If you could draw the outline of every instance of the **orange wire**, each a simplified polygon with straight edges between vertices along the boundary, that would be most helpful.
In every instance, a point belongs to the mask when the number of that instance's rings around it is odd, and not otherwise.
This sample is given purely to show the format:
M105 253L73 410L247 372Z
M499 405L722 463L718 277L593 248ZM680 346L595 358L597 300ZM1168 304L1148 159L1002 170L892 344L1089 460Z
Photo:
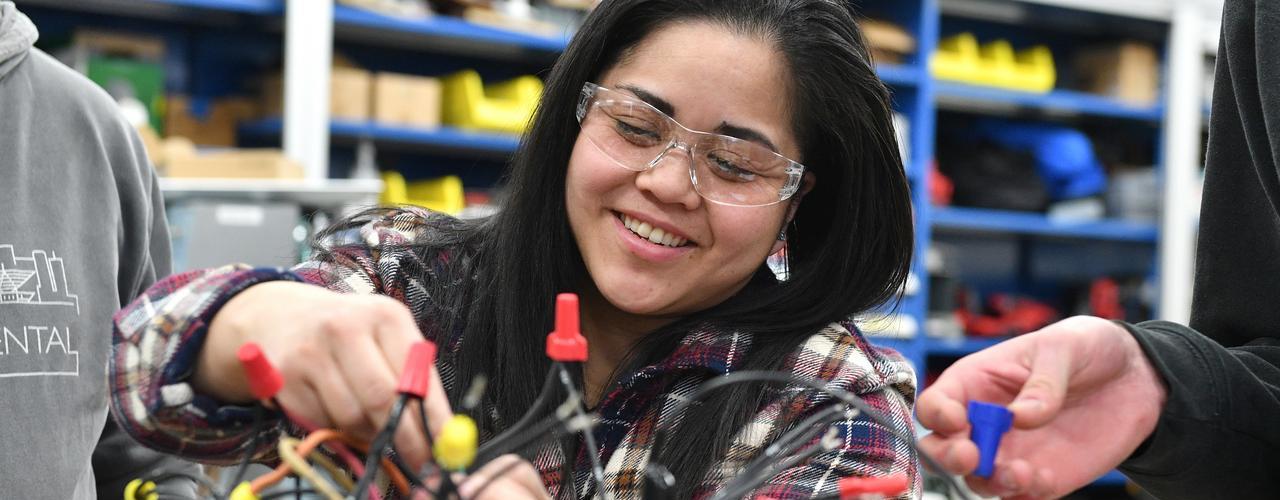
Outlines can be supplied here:
M338 431L331 429L318 429L311 433L295 448L299 454L305 457L323 443L331 441L339 441L363 453L367 451L368 446ZM268 487L279 482L289 475L291 470L288 464L282 464L269 473L254 479L251 483L251 488L256 494ZM381 462L383 470L389 476L396 487L403 494L408 496L411 490L408 480L388 457L382 457Z

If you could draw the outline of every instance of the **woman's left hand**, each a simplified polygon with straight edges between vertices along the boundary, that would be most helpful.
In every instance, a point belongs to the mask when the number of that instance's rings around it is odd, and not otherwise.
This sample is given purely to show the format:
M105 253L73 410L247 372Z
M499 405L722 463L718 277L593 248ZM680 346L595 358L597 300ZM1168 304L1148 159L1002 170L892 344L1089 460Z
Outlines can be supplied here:
M458 489L461 498L467 500L492 500L525 499L550 500L550 496L533 466L517 455L510 454L499 457L489 462L473 473L469 475L459 484Z

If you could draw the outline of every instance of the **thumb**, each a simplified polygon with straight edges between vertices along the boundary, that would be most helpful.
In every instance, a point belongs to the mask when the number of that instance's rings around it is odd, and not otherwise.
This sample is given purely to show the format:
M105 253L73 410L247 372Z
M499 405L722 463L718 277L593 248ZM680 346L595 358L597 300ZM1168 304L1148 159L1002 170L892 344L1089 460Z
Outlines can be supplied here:
M1034 428L1046 424L1061 410L1069 383L1070 367L1072 354L1068 352L1058 352L1043 345L1038 345L1031 358L1030 374L1014 401L1008 407L1014 414L1014 425L1019 428Z

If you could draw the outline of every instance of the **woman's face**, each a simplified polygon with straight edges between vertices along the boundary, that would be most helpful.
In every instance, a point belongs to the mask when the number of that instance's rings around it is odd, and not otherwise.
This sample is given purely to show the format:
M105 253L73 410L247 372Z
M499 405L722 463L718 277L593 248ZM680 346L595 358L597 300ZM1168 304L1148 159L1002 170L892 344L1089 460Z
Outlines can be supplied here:
M709 202L696 192L690 179L688 150L674 149L654 168L637 173L618 166L580 133L568 164L566 199L569 221L589 273L601 294L614 306L627 313L663 317L677 317L714 306L739 291L773 250L791 202L758 207L727 206ZM674 23L652 33L600 77L596 84L639 98L660 109L689 129L729 135L764 144L783 156L802 162L798 142L791 129L790 98L784 59L769 43L706 22ZM652 243L628 228L624 218L633 228L645 223L688 242L680 245Z

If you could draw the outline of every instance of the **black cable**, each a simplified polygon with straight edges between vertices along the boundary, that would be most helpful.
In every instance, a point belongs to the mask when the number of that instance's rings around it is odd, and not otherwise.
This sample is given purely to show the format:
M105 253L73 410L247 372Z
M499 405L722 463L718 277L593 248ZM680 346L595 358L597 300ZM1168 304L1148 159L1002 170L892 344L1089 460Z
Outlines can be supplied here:
M477 488L470 498L478 498L482 492L495 482L497 478L509 472L521 463L518 459L517 461L513 461L490 476ZM572 489L572 479L568 482ZM466 500L470 499L462 499Z
M904 436L890 424L885 417L865 403L861 398L847 391L827 386L821 382L785 373L762 371L740 371L717 377L699 386L689 397L678 399L670 414L677 418L683 416L685 410L690 404L700 401L713 391L732 384L756 381L769 382L779 382L802 385L831 395L857 409L898 439L907 444L925 465L939 473L943 480L957 495L964 499L969 498L948 473L929 455L918 448L914 437ZM658 425L650 455L650 460L645 472L645 485L642 497L646 500L666 499L670 496L669 488L673 483L671 473L667 467L659 462L667 436L674 424ZM763 478L761 483L769 478Z
M401 394L392 408L387 423L375 438L368 451L364 472L352 493L348 498L352 498L358 500L365 496L367 491L378 471L378 463L393 436L401 418L408 399L407 395Z
M270 500L283 498L289 495L295 494L295 492L299 494L318 495L318 491L314 489L303 489L299 490L295 490L279 491L259 497L262 500Z
M786 469L808 460L822 451L828 451L819 443L810 446L799 454L790 456L767 467L756 476L740 475L736 479L749 479L745 481L732 481L720 492L713 496L711 500L726 500L744 497L748 493L763 485L769 479Z
M405 477L411 486L421 487L425 487L417 475L398 455L393 453L387 456L392 463Z
M521 437L510 453L515 453L525 446L558 436L563 429L554 428L559 424L567 423L557 417L549 417L538 424L534 431L527 433ZM494 481L520 463L520 461L514 461L488 477L484 483L473 493L472 498L476 497ZM569 478L569 487L573 488L573 480ZM591 432L590 426L582 432Z
M553 415L542 420L527 432L513 438L513 442L506 453L517 453L527 446L543 439L546 439L559 434L557 427L565 423L557 416ZM474 463L473 468L479 469ZM554 430L558 432L550 432Z
M591 464L593 477L597 484L597 493L601 495L604 500L611 500L613 496L608 493L604 478L603 469L598 456L599 450L592 429L587 429L581 433L588 448L588 455ZM563 363L557 362L554 367L559 373L559 377L566 390L573 394L577 394L581 392L573 381L567 369ZM574 405L576 416L580 418L587 418L580 402ZM574 498L578 497L575 478L568 478L574 492ZM570 460L570 457L566 457L566 461Z
M447 498L456 488L452 481L449 472L438 466L436 468L440 475L441 479L441 483L439 489L433 492L423 484L422 487L430 494L431 498ZM431 433L425 409L426 400L419 400L418 413L424 427L425 438L429 453L434 454L434 438Z
M533 424L544 411L545 407L549 404L556 381L556 370L549 370L544 381L541 391L531 406L517 422L482 445L477 449L476 463L487 463L501 454L494 450L500 450L507 446L505 442L523 433L526 427Z
M238 465L231 483L229 487L233 489L239 485L244 478L256 450L262 440L262 424L264 420L265 408L260 404L255 406L254 411L254 418L252 426L253 439L251 441L248 451L244 456Z
M784 456L793 452L799 447L809 442L820 433L826 430L828 426L816 426L817 423L830 424L833 418L838 416L843 417L850 412L842 405L831 405L805 419L778 438L742 470L738 477L757 477L776 457Z

